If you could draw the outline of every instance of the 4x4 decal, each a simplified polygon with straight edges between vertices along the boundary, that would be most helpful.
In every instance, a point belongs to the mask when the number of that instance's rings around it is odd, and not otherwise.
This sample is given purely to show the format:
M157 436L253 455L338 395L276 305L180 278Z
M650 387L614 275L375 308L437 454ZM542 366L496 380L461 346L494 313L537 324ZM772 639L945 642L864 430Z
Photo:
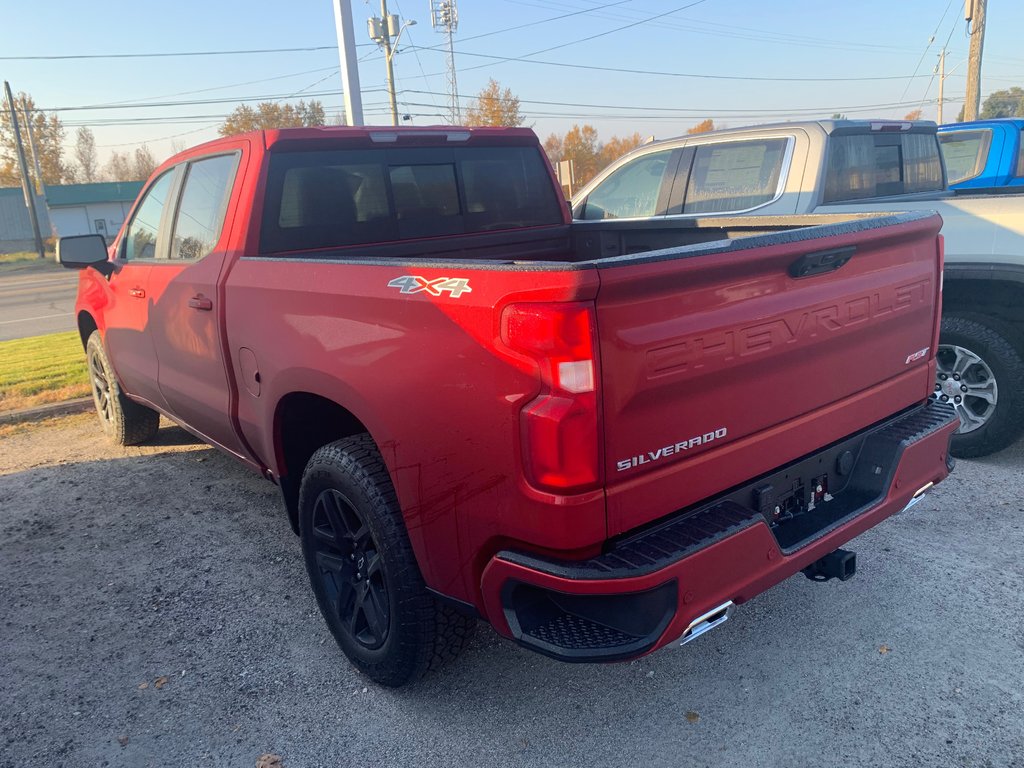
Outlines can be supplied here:
M387 287L399 288L402 294L414 294L422 292L426 292L433 296L439 296L444 292L449 292L452 298L458 298L464 293L472 292L468 279L443 277L430 280L421 276L406 275L391 280Z

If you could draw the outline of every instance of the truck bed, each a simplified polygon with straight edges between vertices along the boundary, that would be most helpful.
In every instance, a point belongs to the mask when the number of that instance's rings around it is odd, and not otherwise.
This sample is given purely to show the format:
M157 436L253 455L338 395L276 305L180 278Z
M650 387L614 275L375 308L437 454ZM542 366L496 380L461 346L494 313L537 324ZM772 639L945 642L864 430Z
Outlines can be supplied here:
M754 216L578 222L560 226L469 235L457 239L445 238L315 250L261 258L292 261L340 261L351 263L385 265L404 261L427 267L453 264L561 269L574 264L584 268L604 265L609 259L621 264L698 256L707 253L813 240L866 231L928 217L928 212L895 213L879 211L875 212L843 212L786 216ZM711 249L705 245L726 242Z

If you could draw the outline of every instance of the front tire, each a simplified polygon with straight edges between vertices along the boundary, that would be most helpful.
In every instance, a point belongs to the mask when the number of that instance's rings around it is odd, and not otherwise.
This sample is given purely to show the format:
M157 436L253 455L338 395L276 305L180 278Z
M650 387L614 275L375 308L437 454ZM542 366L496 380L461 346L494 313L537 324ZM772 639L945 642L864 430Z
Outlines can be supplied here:
M1005 448L1019 438L1024 428L1024 365L1017 336L1009 326L986 316L949 314L942 318L940 342L937 352L937 378L934 398L953 404L962 421L951 443L951 453L958 458L971 458L985 456Z
M87 363L94 403L104 434L115 444L121 446L137 445L153 438L159 430L159 415L156 411L130 400L121 390L98 331L94 331L89 337L86 346Z
M322 613L339 646L355 667L379 684L392 687L402 686L458 654L466 643L476 622L440 604L427 591L410 543L388 471L370 436L364 434L330 443L316 451L307 464L300 487L299 520L303 552L312 588Z

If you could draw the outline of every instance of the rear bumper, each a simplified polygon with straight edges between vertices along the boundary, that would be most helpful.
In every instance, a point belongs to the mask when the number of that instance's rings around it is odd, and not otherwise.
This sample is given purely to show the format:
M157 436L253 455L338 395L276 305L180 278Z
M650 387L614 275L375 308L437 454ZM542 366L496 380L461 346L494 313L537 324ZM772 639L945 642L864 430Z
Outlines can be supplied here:
M561 561L516 551L501 551L490 560L481 577L485 612L497 631L528 648L568 662L617 661L644 655L677 639L699 618L731 602L739 604L787 578L893 514L914 503L927 488L948 476L948 443L959 422L952 409L932 401L791 464L771 474L615 542L602 555L585 561ZM832 499L782 525L770 527L767 521L775 507L769 489L840 463L842 455L845 470L832 487L844 486Z

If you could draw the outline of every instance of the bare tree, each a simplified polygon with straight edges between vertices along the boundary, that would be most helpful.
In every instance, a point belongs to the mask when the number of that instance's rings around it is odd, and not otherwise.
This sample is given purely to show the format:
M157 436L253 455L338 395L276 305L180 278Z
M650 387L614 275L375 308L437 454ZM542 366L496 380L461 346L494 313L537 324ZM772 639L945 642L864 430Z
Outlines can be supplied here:
M129 181L134 180L133 173L132 160L128 154L114 151L111 155L104 167L103 174L104 181Z
M134 153L114 151L104 166L102 176L104 181L143 181L147 179L159 164L154 158L147 145L143 144L135 149Z
M81 182L90 183L97 181L98 177L98 163L96 151L95 138L91 130L84 126L77 129L74 154L78 167L78 178Z
M143 144L135 150L134 159L132 166L133 180L145 180L149 177L158 165L147 145Z

